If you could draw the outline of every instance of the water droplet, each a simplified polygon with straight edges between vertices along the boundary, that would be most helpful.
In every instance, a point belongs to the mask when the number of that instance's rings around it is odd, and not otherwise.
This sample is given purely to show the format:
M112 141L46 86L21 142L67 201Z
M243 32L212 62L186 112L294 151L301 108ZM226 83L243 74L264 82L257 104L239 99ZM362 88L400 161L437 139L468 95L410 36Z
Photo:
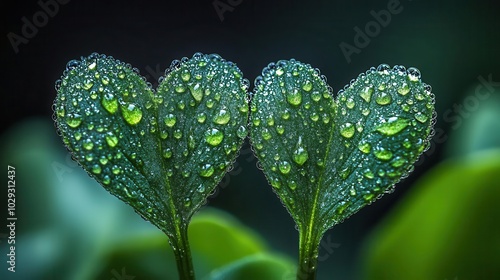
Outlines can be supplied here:
M310 80L306 80L302 87L303 90L307 92L311 91L313 86L312 82Z
M355 127L353 124L349 123L345 123L340 126L340 133L343 137L348 138L354 137L353 136L355 132Z
M365 143L361 143L358 145L358 149L362 152L366 154L370 152L371 150L371 145L367 142L363 142Z
M175 87L175 91L178 93L182 93L185 92L186 88L184 84L180 84Z
M370 169L366 169L363 174L364 176L365 177L369 179L373 179L374 178L374 174L373 173Z
M223 108L214 116L213 121L215 124L219 124L222 125L227 124L230 120L231 116L229 111Z
M279 164L279 169L282 174L288 174L291 170L291 166L289 162L285 161L284 161Z
M376 195L369 193L371 194L365 194L363 197L364 200L368 202L372 201L375 196Z
M264 140L268 140L271 139L272 136L270 132L267 128L263 128L261 132L261 134Z
M184 82L188 82L191 76L191 74L189 70L190 69L183 69L181 73L181 78Z
M392 152L386 149L382 148L378 148L373 151L373 152L375 156L376 157L381 160L387 161L391 159L393 155Z
M276 128L276 132L280 135L282 135L283 134L285 129L284 129L283 125L277 125Z
M203 177L208 177L212 176L215 170L213 166L210 164L202 164L199 171L199 175Z
M191 199L188 197L187 196L184 200L184 205L185 207L189 207L191 204Z
M372 94L374 90L373 90L372 86L366 86L368 87L364 87L360 92L360 97L367 102L370 102Z
M175 129L173 135L175 139L181 139L182 137L182 131L180 129L176 129L176 131Z
M135 125L139 123L142 118L142 112L138 106L134 104L130 104L127 106L122 106L122 114L126 122L131 125Z
M402 166L406 163L407 163L406 159L403 159L405 158L397 156L391 164L393 167L397 168Z
M377 131L387 136L391 136L399 133L409 125L409 120L403 118L395 117L390 117L386 122L382 123L376 127L376 131Z
M196 83L190 90L192 97L198 102L200 102L202 100L203 96L203 91L201 85L198 83Z
M118 109L118 101L114 95L110 93L105 93L101 101L102 106L106 109L105 110L112 114L114 114Z
M96 164L94 165L93 165L92 169L92 173L96 174L100 174L102 170L100 165Z
M410 90L410 88L408 84L407 83L403 83L401 87L397 90L399 94L403 95L403 96L407 94Z
M165 125L169 127L173 127L176 123L176 116L172 114L167 114L169 115L165 116L164 121Z
M408 77L410 81L414 82L419 81L421 77L421 73L420 72L417 68L411 67L407 69Z
M224 134L220 131L217 129L213 128L208 130L207 130L205 134L205 139L207 143L213 146L215 146L219 145L222 141L224 137Z
M292 105L297 106L301 104L302 100L302 95L299 91L298 89L293 89L293 90L288 92L286 96L287 100L288 103Z
M96 68L96 62L95 61L93 62L92 63L88 65L88 69L91 70L95 70Z
M314 112L310 115L310 119L315 122L319 120L319 115L315 112Z
M108 185L111 181L110 177L108 176L110 175L105 175L103 178L102 182L106 185Z
M303 146L301 137L299 135L299 138L295 149L293 153L293 158L294 162L301 166L302 165L308 160L308 153L306 149Z
M77 128L81 123L82 122L82 118L81 115L74 113L76 114L68 114L66 120L67 125L73 128Z
M91 149L95 146L94 145L91 139L86 139L83 143L82 145L84 149L89 150L93 150Z
M198 193L204 193L205 191L205 186L202 184L200 184L197 190Z
M105 137L106 143L107 143L109 147L113 148L114 147L118 144L118 139L112 132L108 132Z
M171 158L172 154L172 152L171 148L168 148L164 149L162 154L164 158L169 159L167 158Z
M416 120L422 123L425 123L428 119L428 117L424 114L420 112L417 112L414 117L415 117Z
M288 183L288 187L292 190L295 190L297 187L297 183L293 180L292 180Z
M104 156L102 156L99 160L99 161L102 165L106 165L108 163L108 159Z
M121 170L119 166L115 165L112 167L112 173L116 175L120 174Z
M391 95L385 92L380 92L377 96L375 100L377 104L382 105L387 105L391 103L392 99Z
M204 123L206 119L206 114L202 112L198 114L197 117L197 121L200 123Z
M411 148L411 144L412 145L409 139L405 139L403 142L403 147L407 148L407 149Z
M247 130L245 126L240 126L237 130L237 136L242 139L244 139L247 135Z

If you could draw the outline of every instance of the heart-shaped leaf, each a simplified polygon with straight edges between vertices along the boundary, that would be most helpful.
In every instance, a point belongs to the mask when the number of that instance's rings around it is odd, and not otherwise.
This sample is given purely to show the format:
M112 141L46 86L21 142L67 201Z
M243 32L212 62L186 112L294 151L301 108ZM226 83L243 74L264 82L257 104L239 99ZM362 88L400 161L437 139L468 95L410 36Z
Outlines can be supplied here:
M339 92L335 101L332 96L330 88L317 69L294 60L272 63L262 71L262 76L257 78L251 108L251 141L262 168L273 188L297 224L300 232L300 242L302 274L313 275L315 268L315 257L319 240L325 231L392 189L401 178L407 176L416 160L429 144L433 123L434 101L430 86L421 82L419 70L412 68L406 69L401 66L390 67L382 64L377 69L373 68L362 74Z
M61 79L56 86L58 93L55 103L56 122L64 142L80 165L108 191L130 205L143 217L165 232L176 252L182 252L185 248L187 225L191 217L214 189L234 160L246 134L248 111L247 93L248 81L242 77L242 73L233 63L225 61L217 55L205 55L197 53L191 59L185 58L181 61L174 61L160 81L157 92L130 66L110 57L94 54L79 61L70 61Z

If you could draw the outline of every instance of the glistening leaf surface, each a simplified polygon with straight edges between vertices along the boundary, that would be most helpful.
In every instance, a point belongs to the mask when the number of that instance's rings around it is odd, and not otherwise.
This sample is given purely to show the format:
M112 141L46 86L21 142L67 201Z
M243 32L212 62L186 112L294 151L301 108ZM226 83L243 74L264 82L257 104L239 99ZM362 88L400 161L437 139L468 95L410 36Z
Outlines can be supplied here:
M330 88L323 77L309 65L291 60L271 64L263 70L262 76L257 78L251 108L251 141L264 172L276 192L300 228L313 227L321 233L351 215L386 192L391 191L395 183L410 172L415 161L428 145L432 129L434 102L430 87L421 82L419 70L397 66L391 69L386 64L369 70L340 91L336 100L332 97Z
M58 94L55 103L56 122L64 142L80 165L107 190L130 205L142 216L171 236L175 224L186 223L221 179L234 160L246 134L245 127L248 113L246 91L248 83L235 65L222 59L217 55L205 55L197 53L191 58L173 62L155 93L142 77L128 65L109 57L95 54L77 61L71 61L57 86Z

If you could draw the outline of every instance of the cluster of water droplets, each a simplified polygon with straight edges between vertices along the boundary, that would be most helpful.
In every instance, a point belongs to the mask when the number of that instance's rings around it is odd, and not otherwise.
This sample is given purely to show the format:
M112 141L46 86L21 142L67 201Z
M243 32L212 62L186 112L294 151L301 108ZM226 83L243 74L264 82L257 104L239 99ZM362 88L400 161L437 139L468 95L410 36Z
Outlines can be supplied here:
M187 194L184 205L189 208L193 202L193 197L204 197L211 192L222 176L232 163L247 134L246 122L249 110L247 96L249 84L248 80L244 79L240 70L231 62L226 61L216 54L206 55L197 52L192 58L185 58L173 61L171 65L165 72L165 76L160 79L156 97L160 119L158 125L163 157L166 168L166 174L170 181L178 177L190 178L197 187L195 191ZM197 179L192 178L198 175Z
M418 158L429 146L429 141L433 134L432 128L434 123L434 97L431 91L431 87L422 82L420 72L415 68L406 68L402 66L395 66L391 69L388 65L382 64L376 68L372 68L360 75L339 91L337 99L338 108L337 123L338 137L343 147L339 147L335 154L339 168L336 172L342 178L342 182L330 182L334 185L339 186L340 192L336 196L340 198L334 205L337 216L333 218L345 218L358 210L364 205L373 201L384 193L392 191L394 185L402 178L406 177L413 169L413 164Z

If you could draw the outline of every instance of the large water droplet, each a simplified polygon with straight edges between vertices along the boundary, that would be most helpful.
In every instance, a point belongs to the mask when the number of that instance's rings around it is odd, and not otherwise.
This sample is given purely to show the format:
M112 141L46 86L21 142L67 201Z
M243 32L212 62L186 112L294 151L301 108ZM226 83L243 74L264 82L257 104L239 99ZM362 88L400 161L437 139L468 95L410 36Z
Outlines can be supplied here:
M86 139L83 143L82 145L84 149L88 150L92 150L94 146L94 145L91 139Z
M137 105L131 103L127 106L122 106L122 114L126 122L131 125L135 125L139 123L141 121L143 113Z
M340 126L340 133L343 137L348 138L354 137L353 136L355 132L355 127L353 124L349 123L345 123Z
M73 128L76 128L81 125L82 119L81 115L74 113L76 114L68 114L66 120L67 125Z
M299 165L303 165L308 159L308 153L306 149L303 146L301 137L299 135L299 139L298 141L295 149L293 153L293 161Z
M106 109L105 110L112 114L114 114L118 109L118 101L114 95L110 93L105 93L101 101L102 106Z
M223 108L214 116L213 121L214 123L222 125L226 124L230 121L231 115L230 117L230 112L224 108Z
M285 161L284 161L280 163L279 164L279 169L282 174L288 174L291 170L291 166L289 162Z
M376 127L376 131L388 136L394 135L400 132L409 125L409 120L407 119L396 117L390 117L386 122L382 123Z
M303 90L307 92L311 91L313 86L312 82L310 80L306 80L302 87Z
M428 119L428 117L424 114L420 112L417 112L414 117L415 117L416 120L422 123L425 123Z
M215 170L213 166L210 164L202 164L199 171L199 175L203 177L208 177L212 176Z
M287 100L289 104L296 106L300 105L302 101L302 95L298 89L293 89L293 90L288 92L286 95Z
M207 143L213 146L215 146L219 145L222 141L224 137L224 134L220 131L217 129L213 128L208 130L207 130L205 134L205 139Z
M191 86L190 91L193 98L198 102L200 102L202 100L203 96L203 91L201 85L198 83L197 83L192 87Z
M382 105L387 105L391 103L392 99L391 95L385 92L380 92L376 97L375 101L376 101L377 104Z
M169 127L173 127L176 123L176 116L173 114L167 114L164 119L164 121L165 125Z
M397 89L398 93L404 96L405 95L410 91L410 87L409 86L407 83L403 83L400 88Z
M112 148L116 146L117 145L119 140L118 139L112 132L108 132L105 137L106 142L108 145L108 146Z
M100 165L98 164L94 164L96 165L93 165L92 169L92 173L96 174L100 174L102 170Z
M370 86L365 86L360 92L360 97L367 102L370 102L373 91L374 91L372 87Z
M391 159L393 155L394 154L390 151L386 149L382 148L378 148L373 151L373 152L376 158L380 159L381 160L387 161Z
M244 139L247 135L247 130L245 126L240 126L237 130L237 136L242 139Z

